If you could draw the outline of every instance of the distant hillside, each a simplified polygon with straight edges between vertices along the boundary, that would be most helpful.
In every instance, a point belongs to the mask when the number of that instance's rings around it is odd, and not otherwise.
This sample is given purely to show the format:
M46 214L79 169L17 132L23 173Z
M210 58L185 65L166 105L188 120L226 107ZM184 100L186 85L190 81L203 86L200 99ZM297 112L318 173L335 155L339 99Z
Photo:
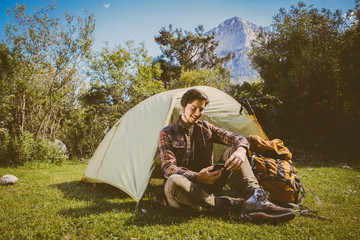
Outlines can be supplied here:
M233 51L236 57L224 65L231 71L231 78L233 83L240 83L244 81L248 81L259 78L258 72L252 68L250 59L247 54L250 49L250 42L255 38L259 28L254 24L237 17L232 18L227 20L222 23L217 27L206 33L215 32L215 40L219 42L219 46L217 47L216 51L219 56L225 56L229 51Z

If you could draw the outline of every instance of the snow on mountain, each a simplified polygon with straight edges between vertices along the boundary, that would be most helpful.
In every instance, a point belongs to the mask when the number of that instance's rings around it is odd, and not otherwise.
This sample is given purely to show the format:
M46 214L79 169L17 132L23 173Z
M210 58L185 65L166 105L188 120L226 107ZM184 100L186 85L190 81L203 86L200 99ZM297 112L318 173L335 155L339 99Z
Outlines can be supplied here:
M231 73L231 81L234 83L240 83L246 81L250 81L259 78L259 74L256 70L252 68L250 59L248 55L251 46L250 44L253 39L255 39L257 33L259 29L256 25L252 23L237 17L234 17L225 21L215 28L206 33L207 35L211 32L215 32L215 39L219 44L216 49L216 53L220 56L226 55L229 51L233 51L235 54L235 58L234 58L225 64L225 67L229 69Z

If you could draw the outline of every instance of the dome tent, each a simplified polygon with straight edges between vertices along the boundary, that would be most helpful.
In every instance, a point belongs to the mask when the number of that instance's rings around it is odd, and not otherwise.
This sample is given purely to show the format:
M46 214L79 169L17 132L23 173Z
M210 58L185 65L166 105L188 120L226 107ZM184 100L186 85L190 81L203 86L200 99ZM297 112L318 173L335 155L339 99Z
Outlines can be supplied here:
M114 186L122 190L131 196L135 201L140 201L148 185L155 166L157 155L157 148L159 133L162 128L177 120L181 113L180 101L182 96L189 88L184 88L163 92L155 95L141 102L130 110L123 116L117 122L106 135L98 147L90 160L83 176L83 180L98 183L106 183ZM262 131L256 123L246 111L240 111L241 105L234 99L222 91L211 87L203 86L194 87L206 93L209 98L210 102L206 108L201 119L209 122L217 126L246 137L249 135L256 135L265 137ZM215 145L215 159L218 159L225 147L220 145Z

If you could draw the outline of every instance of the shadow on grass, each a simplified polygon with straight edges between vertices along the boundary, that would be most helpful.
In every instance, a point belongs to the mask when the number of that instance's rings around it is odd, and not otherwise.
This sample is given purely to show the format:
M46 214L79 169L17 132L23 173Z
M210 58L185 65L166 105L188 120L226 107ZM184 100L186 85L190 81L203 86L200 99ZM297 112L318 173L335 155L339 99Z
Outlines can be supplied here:
M63 193L64 198L73 200L86 201L91 203L90 206L61 210L60 214L67 216L76 217L83 217L91 215L96 215L104 213L113 211L115 209L119 209L131 212L135 209L136 202L132 201L130 197L125 193L119 189L110 185L106 184L96 184L88 183L77 181L67 182L53 185L51 187L58 189ZM129 202L119 203L113 203L108 200L119 199L124 200L129 199Z
M139 208L136 212L136 202L129 196L117 188L107 184L97 184L95 185L78 181L73 181L52 185L51 187L58 189L61 191L66 199L91 202L87 206L81 207L74 207L61 210L58 213L64 216L79 218L86 217L92 215L98 215L115 211L131 213L131 217L127 221L128 224L141 226L150 225L167 225L186 222L192 219L196 219L201 215L212 216L217 217L213 213L205 211L200 212L192 209L185 210L178 210L164 207L156 203L151 198L162 189L163 185L149 185L143 199L139 203ZM118 199L122 201L113 202L114 199Z
M96 202L105 200L110 199L124 199L129 197L128 195L117 188L107 184L95 184L78 181L74 181L72 182L66 182L58 184L52 185L52 187L56 188L63 192L65 198L81 200L86 201L92 201Z
M220 214L210 210L201 210L201 211L190 208L186 209L182 209L166 208L159 205L149 200L147 201L143 201L139 208L141 208L134 216L130 218L126 221L126 224L141 227L145 226L162 225L175 225L179 224L186 223L193 220L196 221L200 218L202 219L205 218L215 221L222 221L227 223L240 224L246 224L263 225L280 226L286 223L285 222L253 220L242 218L241 219L240 215L234 212L230 213L226 213ZM146 209L145 214L141 210L142 209Z
M168 207L164 207L160 205L155 203L152 200L140 201L140 209L130 218L126 222L126 224L140 227L144 226L163 225L175 225L184 223L201 218L205 218L214 219L214 221L221 220L228 222L240 222L239 217L233 215L225 214L221 215L213 211L207 210L198 210L190 208L182 209L176 209ZM147 210L144 212L142 211Z
M157 178L160 174L154 174L143 197L138 206L138 211L135 212L136 202L124 192L117 188L107 184L95 184L77 181L68 182L52 185L52 187L60 190L63 194L64 198L72 200L87 201L86 206L80 207L72 207L60 210L59 214L65 216L78 218L87 217L91 215L100 215L106 213L118 214L129 213L124 215L126 224L138 226L167 225L171 225L184 223L201 218L206 218L228 222L240 223L240 224L248 222L234 213L228 214L219 214L213 211L201 211L191 208L178 210L173 208L163 206L153 201L153 197L162 191L164 182L161 178ZM111 201L113 200L120 200L118 201Z
M206 218L228 222L238 223L242 224L248 222L234 213L228 214L219 214L213 211L201 211L191 208L180 210L162 206L152 200L152 197L162 189L163 185L149 185L143 199L139 203L139 209L135 212L136 203L131 197L117 188L106 184L96 184L96 188L92 184L76 181L71 182L65 182L60 184L52 185L52 187L56 188L63 192L65 198L73 200L88 201L92 203L84 207L77 207L60 210L59 214L68 217L79 218L113 212L116 214L121 214L121 212L132 213L126 217L125 224L136 226L169 225L180 224L201 218ZM111 202L112 199L120 199L120 202Z
M129 212L133 211L134 207L135 204L130 202L122 203L113 203L106 201L102 201L104 202L100 202L92 204L91 206L74 208L66 209L59 211L59 215L60 214L64 216L79 218L86 217L93 215L98 215L106 213L111 212L115 209L120 209Z

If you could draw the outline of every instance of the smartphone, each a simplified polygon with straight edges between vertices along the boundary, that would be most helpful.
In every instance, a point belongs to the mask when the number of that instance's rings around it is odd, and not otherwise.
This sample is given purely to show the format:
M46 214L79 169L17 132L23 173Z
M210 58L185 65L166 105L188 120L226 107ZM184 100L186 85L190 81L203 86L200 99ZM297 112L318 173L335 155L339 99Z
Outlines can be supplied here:
M216 171L225 167L224 164L225 163L217 163L213 168L213 169L209 171L212 172Z

